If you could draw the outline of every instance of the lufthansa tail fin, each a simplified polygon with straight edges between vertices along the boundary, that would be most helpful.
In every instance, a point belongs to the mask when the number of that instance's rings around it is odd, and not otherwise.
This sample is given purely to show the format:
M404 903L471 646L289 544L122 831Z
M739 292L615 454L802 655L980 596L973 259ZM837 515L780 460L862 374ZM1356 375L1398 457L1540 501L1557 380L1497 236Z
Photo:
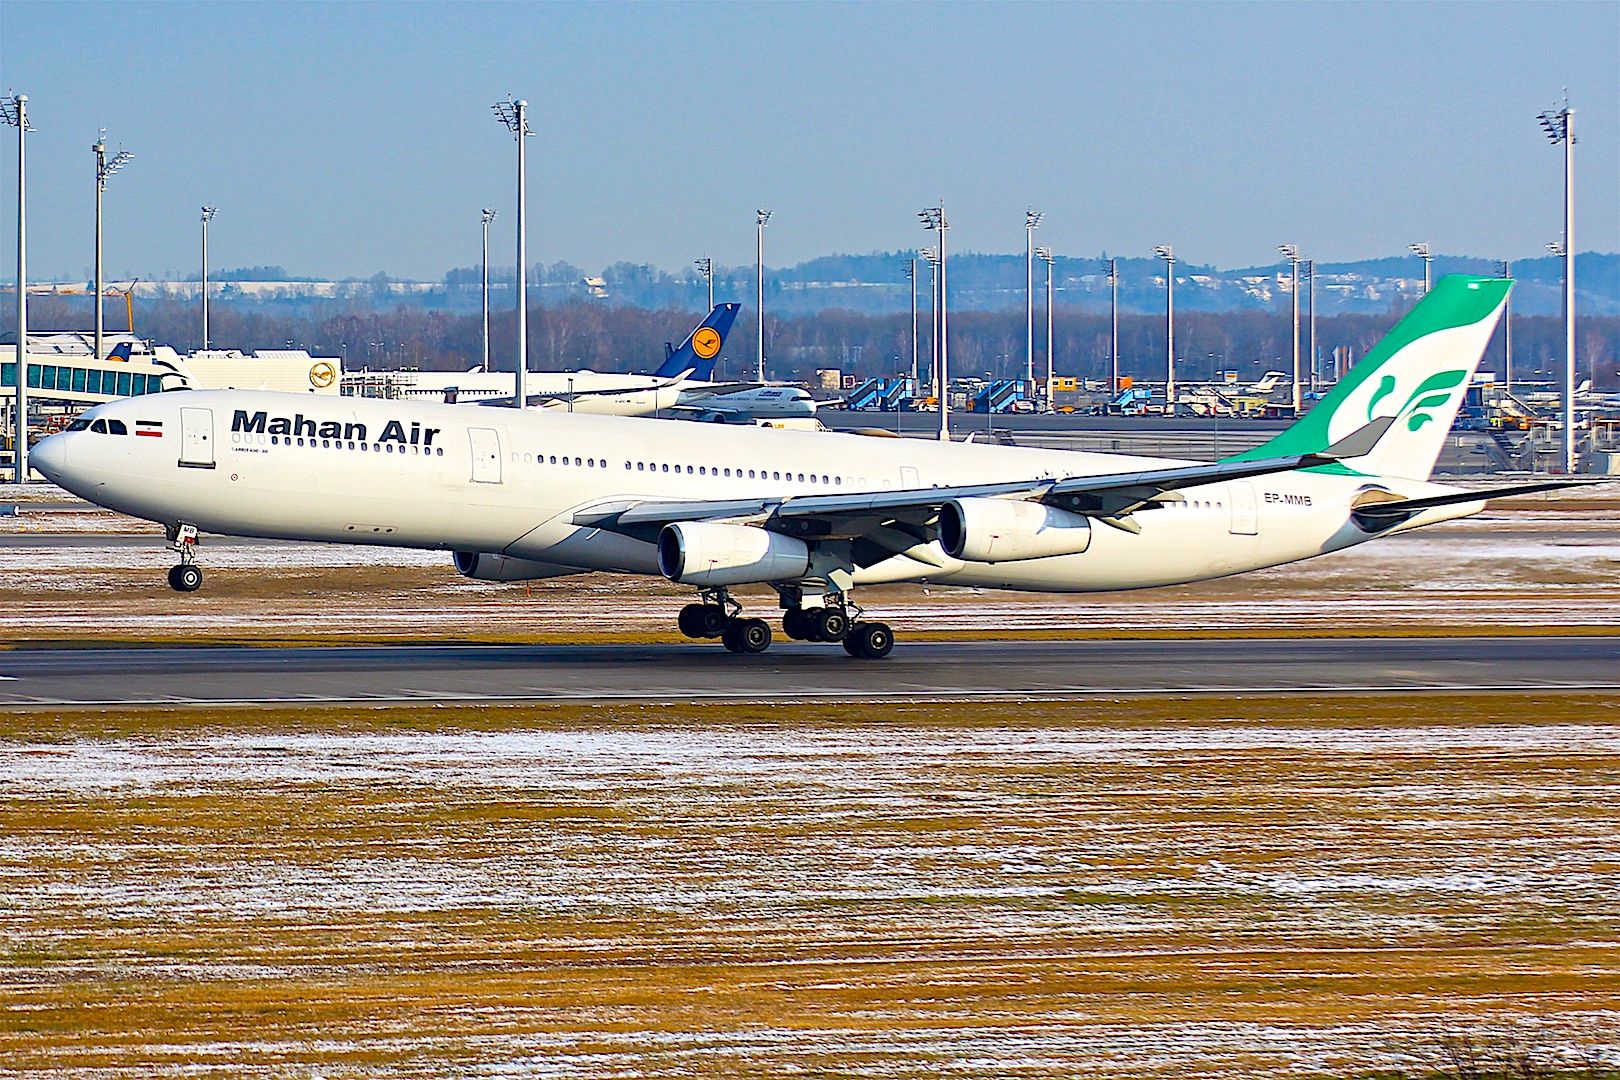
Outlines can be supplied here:
M672 378L690 371L690 378L700 381L712 380L715 363L723 347L724 341L740 310L740 304L734 303L717 304L677 349L667 352L664 363L652 374L657 378Z
M1389 419L1386 431L1361 455L1341 467L1364 473L1420 480L1428 478L1503 310L1512 280L1448 274L1309 412L1267 443L1237 456L1233 460L1265 459L1317 453L1380 419Z

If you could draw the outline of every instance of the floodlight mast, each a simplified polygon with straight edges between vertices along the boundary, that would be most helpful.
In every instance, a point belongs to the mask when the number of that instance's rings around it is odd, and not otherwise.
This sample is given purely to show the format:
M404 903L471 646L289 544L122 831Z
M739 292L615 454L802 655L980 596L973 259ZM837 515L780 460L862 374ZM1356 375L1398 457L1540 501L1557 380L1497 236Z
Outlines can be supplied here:
M1432 259L1429 243L1414 243L1409 246L1409 251L1421 259L1423 264L1423 295L1427 295L1431 288L1431 263Z
M1309 382L1310 390L1313 395L1318 392L1319 374L1319 360L1317 350L1317 330L1315 304L1315 275L1314 260L1306 259L1303 263L1308 284L1307 298L1308 304L1308 335L1310 347L1309 352Z
M1512 396L1512 367L1511 288L1504 299L1503 325L1504 335L1504 379L1506 394ZM1498 262L1499 276L1504 279L1511 279L1511 263L1505 259Z
M103 128L102 135L92 149L96 159L95 238L95 305L94 328L94 355L98 360L104 356L103 345L103 197L108 179L118 171L133 158L133 154L120 149L110 160L107 156Z
M938 369L938 254L935 248L925 248L920 251L921 257L929 263L930 271L930 381L936 397L939 396Z
M1046 247L1039 247L1034 252L1046 265L1046 381L1043 396L1044 411L1050 413L1054 411L1052 393L1054 374L1053 343L1053 269L1055 260L1052 250Z
M0 101L0 117L7 125L16 127L18 132L17 179L17 303L16 364L13 453L13 481L19 485L28 480L28 418L26 346L27 339L26 274L26 181L25 136L33 128L27 117L27 95L13 94Z
M1291 265L1292 350L1292 381L1291 392L1293 415L1297 417L1300 413L1302 404L1300 380L1300 320L1299 305L1300 259L1297 245L1291 244L1278 245L1278 250Z
M1550 142L1564 147L1564 219L1561 243L1563 253L1564 319L1566 361L1565 365L1563 421L1565 434L1564 461L1565 472L1572 474L1577 468L1574 403L1576 358L1574 273L1575 269L1573 148L1575 139L1572 128L1573 111L1568 104L1567 94L1561 109L1544 111L1538 118Z
M910 299L911 329L910 376L911 383L910 393L915 396L919 391L918 374L918 354L919 348L916 270L916 255L907 260L904 273L909 283Z
M498 214L497 209L481 208L482 237L481 326L481 369L485 374L489 373L490 357L489 269L489 227Z
M201 246L202 265L201 278L202 351L207 351L210 346L209 319L208 256L208 226L217 211L216 206L201 206L202 241Z
M1166 410L1168 415L1175 415L1175 362L1174 339L1174 311L1173 302L1176 259L1171 245L1162 245L1154 247L1154 254L1165 261L1167 265L1167 303L1166 307L1167 357Z
M1034 379L1033 290L1033 231L1038 228L1044 216L1042 212L1027 208L1025 218L1026 240L1026 392L1032 392Z
M516 230L517 273L516 288L517 324L517 357L515 366L514 405L519 409L526 408L527 340L527 321L528 317L526 289L527 268L526 214L526 138L534 135L527 122L527 100L513 100L509 98L492 106L500 122L512 132L517 145L517 189Z
M949 420L948 330L946 232L949 226L942 200L939 205L922 210L918 215L926 229L938 232L938 337L939 441L950 442Z
M694 265L707 284L708 311L712 312L714 305L713 274L713 264L712 257L706 256L694 261Z
M757 381L763 383L765 379L764 326L763 289L763 238L764 230L773 213L772 209L756 209L756 297Z
M1110 293L1110 398L1116 397L1120 393L1119 380L1118 313L1118 285L1117 258L1108 258L1101 261L1106 269Z

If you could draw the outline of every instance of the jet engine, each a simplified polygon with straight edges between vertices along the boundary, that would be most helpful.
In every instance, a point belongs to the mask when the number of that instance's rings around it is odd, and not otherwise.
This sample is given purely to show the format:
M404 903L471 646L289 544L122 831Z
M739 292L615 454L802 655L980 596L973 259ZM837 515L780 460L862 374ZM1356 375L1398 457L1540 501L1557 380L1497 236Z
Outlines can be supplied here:
M584 573L580 568L511 557L498 553L457 551L453 553L455 569L463 576L475 580L495 582L525 581Z
M809 571L810 551L805 542L757 527L706 522L682 522L664 526L658 541L658 561L660 572L671 581L703 587L713 587L799 579Z
M939 536L942 547L950 557L971 562L996 563L1078 554L1088 549L1091 533L1088 518L1036 502L983 498L962 498L943 503L939 515Z

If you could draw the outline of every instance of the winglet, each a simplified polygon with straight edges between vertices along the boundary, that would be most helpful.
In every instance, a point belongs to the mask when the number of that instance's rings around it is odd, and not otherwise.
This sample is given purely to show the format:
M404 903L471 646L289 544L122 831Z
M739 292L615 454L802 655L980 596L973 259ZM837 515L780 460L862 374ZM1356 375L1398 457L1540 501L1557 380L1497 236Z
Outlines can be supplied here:
M1336 461L1362 457L1372 452L1376 445L1395 422L1395 416L1383 416L1375 419L1323 450L1309 456Z

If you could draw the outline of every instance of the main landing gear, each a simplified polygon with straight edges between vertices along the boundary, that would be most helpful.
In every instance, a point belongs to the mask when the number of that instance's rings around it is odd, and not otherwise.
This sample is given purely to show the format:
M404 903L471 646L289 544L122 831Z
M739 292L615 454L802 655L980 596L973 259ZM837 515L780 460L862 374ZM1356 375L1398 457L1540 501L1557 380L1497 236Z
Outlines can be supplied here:
M701 592L701 602L685 605L678 614L678 627L684 635L694 639L720 639L729 652L742 654L763 653L773 641L770 626L762 619L741 617L741 606L723 589L714 589Z
M829 594L820 607L804 607L798 588L780 590L784 607L783 630L792 639L810 642L839 642L850 657L880 659L887 656L894 646L893 632L885 623L864 621L845 594ZM683 606L677 620L682 634L693 639L720 639L730 652L744 654L763 653L773 641L770 627L763 619L742 617L740 605L723 589L703 590L700 602Z
M894 641L892 630L884 623L864 620L858 607L853 604L845 593L829 593L821 607L802 607L802 595L795 590L782 592L784 606L783 629L790 638L812 642L839 642L850 657L881 660L893 649Z
M199 590L203 582L203 573L194 561L194 550L197 543L197 529L193 526L182 524L168 527L166 533L170 547L179 554L180 563L170 568L167 578L170 588L178 592L193 592Z

